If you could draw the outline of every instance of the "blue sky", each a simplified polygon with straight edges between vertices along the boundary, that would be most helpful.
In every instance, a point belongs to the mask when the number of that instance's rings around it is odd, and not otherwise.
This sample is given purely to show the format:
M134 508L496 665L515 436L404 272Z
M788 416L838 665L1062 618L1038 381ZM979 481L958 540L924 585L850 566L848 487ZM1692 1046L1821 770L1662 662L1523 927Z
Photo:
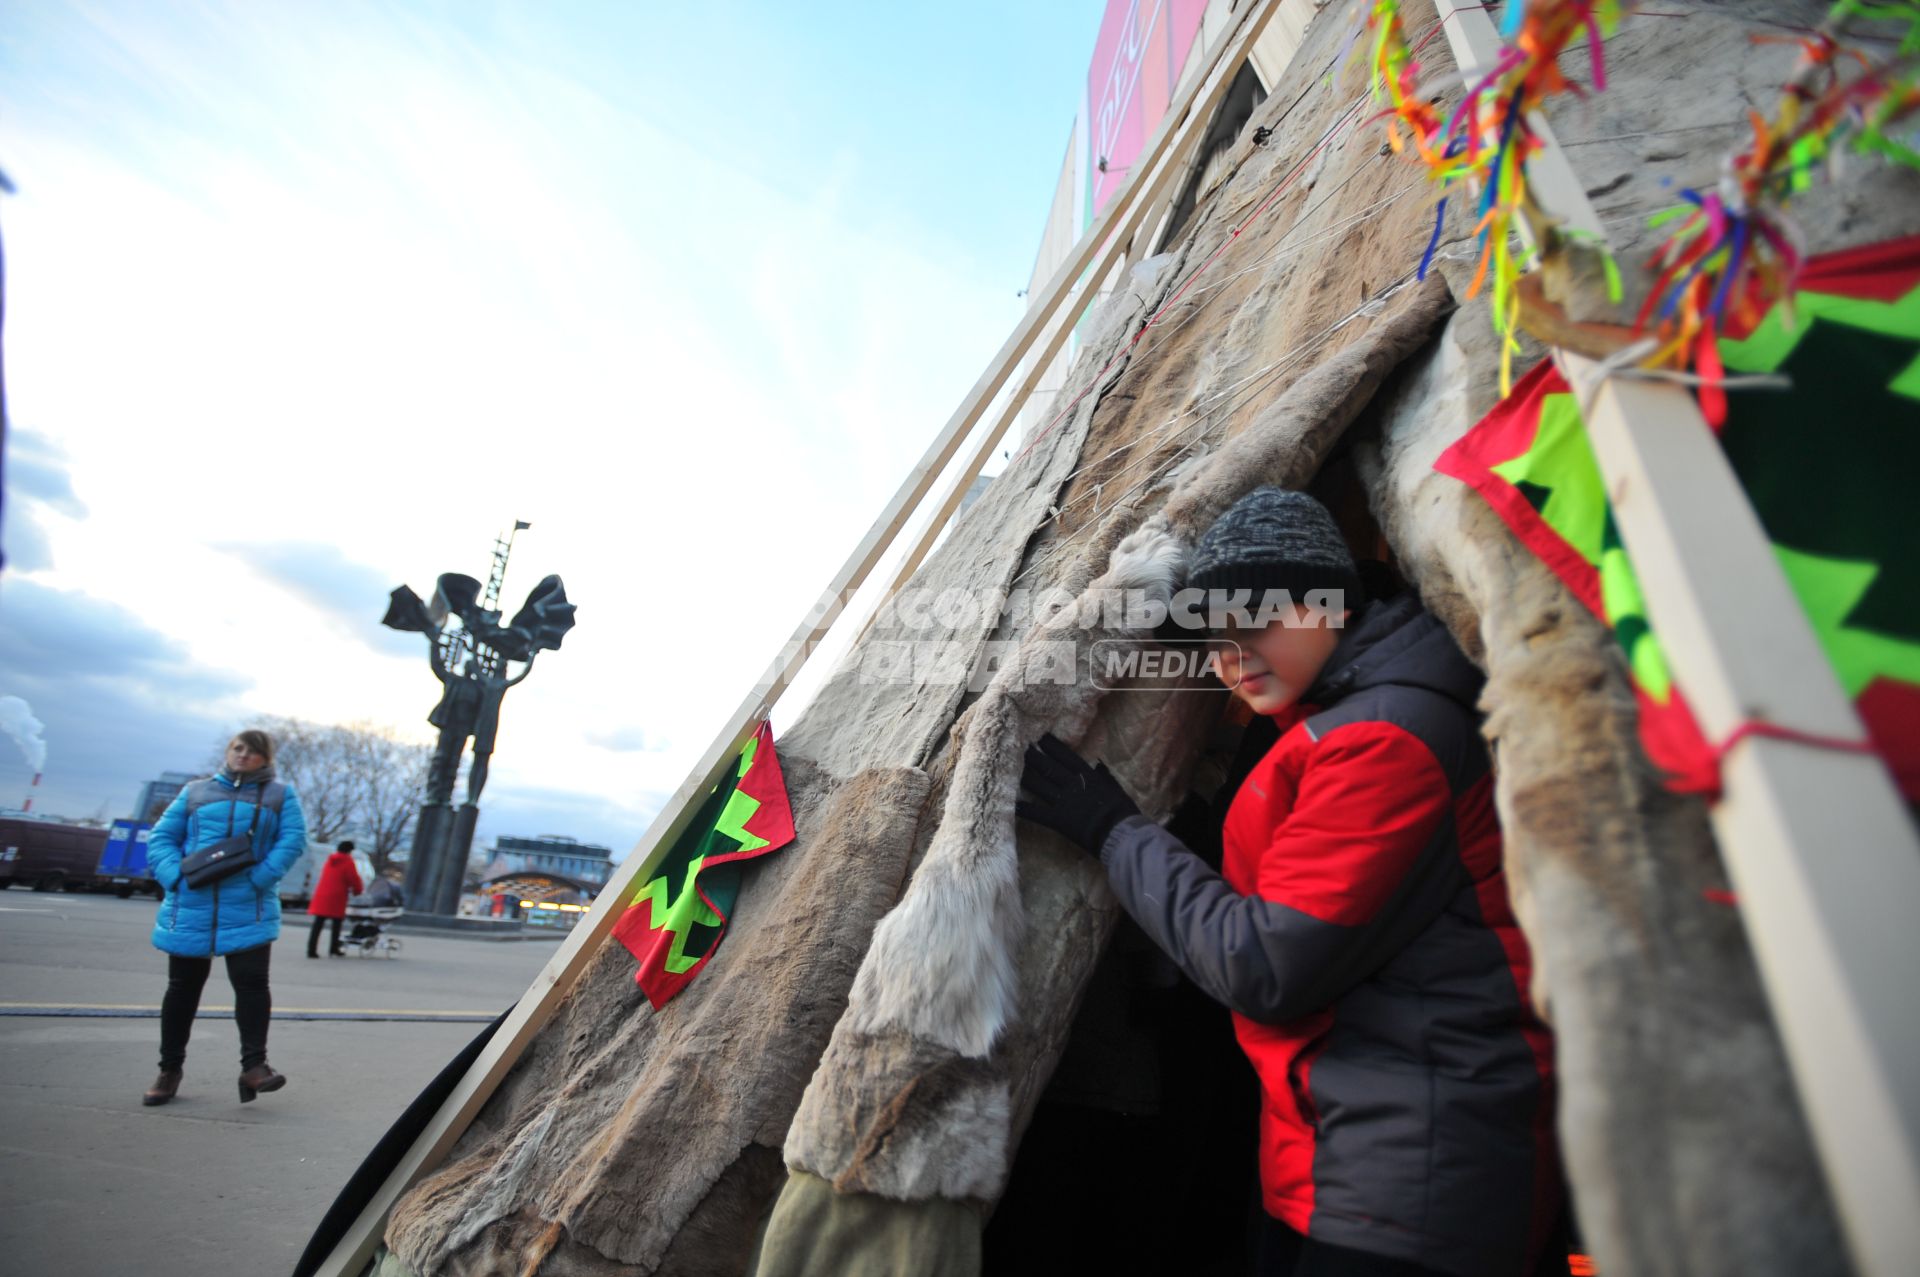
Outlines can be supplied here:
M0 204L8 257L7 370L12 423L0 611L0 694L23 695L49 727L42 807L119 815L148 776L201 763L219 736L254 713L385 722L423 737L436 690L421 653L377 626L386 588L453 569L483 576L493 534L527 518L507 587L510 605L545 572L560 571L581 608L579 629L508 700L481 834L556 832L627 847L682 776L1015 323L1103 7L1097 0L933 6L880 4L24 3L0 24L0 162L19 190ZM26 765L0 745L0 804L24 794Z

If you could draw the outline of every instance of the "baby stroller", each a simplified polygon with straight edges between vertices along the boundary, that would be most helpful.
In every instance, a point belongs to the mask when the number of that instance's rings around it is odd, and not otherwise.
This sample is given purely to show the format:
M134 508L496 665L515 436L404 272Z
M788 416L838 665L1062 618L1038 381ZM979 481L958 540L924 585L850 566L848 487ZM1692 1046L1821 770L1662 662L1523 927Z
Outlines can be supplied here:
M363 956L378 955L390 958L398 955L403 944L400 939L385 933L385 928L401 916L405 910L399 906L373 906L362 903L357 899L349 902L347 913L347 929L341 940L342 946Z

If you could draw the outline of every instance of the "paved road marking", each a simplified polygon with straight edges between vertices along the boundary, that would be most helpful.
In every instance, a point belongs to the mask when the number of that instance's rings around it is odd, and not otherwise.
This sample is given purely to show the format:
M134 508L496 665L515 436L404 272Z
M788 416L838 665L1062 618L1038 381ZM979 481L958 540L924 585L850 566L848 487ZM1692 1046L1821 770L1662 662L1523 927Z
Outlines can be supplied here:
M424 1009L349 1008L308 1008L275 1006L272 1018L292 1020L342 1020L489 1023L497 1017L497 1012ZM0 1017L147 1018L158 1018L161 1010L153 1004L89 1004L0 1002ZM233 1018L233 1006L203 1004L197 1013L202 1017Z

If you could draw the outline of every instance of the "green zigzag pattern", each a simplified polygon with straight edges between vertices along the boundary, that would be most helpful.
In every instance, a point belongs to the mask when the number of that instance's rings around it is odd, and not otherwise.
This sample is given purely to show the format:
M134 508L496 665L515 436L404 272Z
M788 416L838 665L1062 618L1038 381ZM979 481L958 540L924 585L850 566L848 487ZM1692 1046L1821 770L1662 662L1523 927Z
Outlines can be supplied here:
M717 927L724 921L708 907L696 889L697 878L705 862L705 856L689 862L681 891L668 902L669 883L665 874L655 877L642 886L629 905L634 908L645 901L649 909L649 930L668 929L674 936L663 964L670 973L681 974L698 964L700 957L685 954L685 945L693 925Z
M1920 330L1920 288L1915 288L1893 303L1813 292L1801 292L1792 299L1793 324L1789 327L1786 306L1775 306L1748 337L1741 340L1723 339L1718 343L1723 362L1730 371L1751 373L1772 372L1785 362L1818 318L1882 334L1908 336ZM1916 356L1888 385L1889 392L1920 400L1920 356Z
M1872 621L1861 623L1856 614L1887 564L1844 555L1822 554L1776 542L1774 549L1849 696L1858 696L1876 677L1885 676L1908 683L1920 682L1920 643L1885 632ZM1720 340L1722 360L1731 372L1752 373L1790 370L1807 339L1818 330L1820 321L1895 342L1920 342L1920 286L1894 301L1885 302L1810 291L1795 294L1792 307L1776 306L1744 341ZM1888 402L1882 412L1911 414L1920 398L1920 355L1913 357L1884 384L1888 394L1910 401L1903 409L1896 401ZM1863 457L1856 464L1874 464Z
M1535 438L1527 452L1490 468L1516 487L1526 485L1546 494L1539 511L1542 519L1597 571L1604 617L1623 649L1638 686L1662 706L1668 702L1673 683L1664 650L1650 626L1638 581L1613 522L1603 481L1572 393L1553 393L1542 397Z
M687 955L685 948L694 926L716 928L724 924L724 919L706 904L696 886L708 856L702 855L687 863L681 889L669 897L671 866L642 885L629 902L629 908L645 903L648 907L649 930L667 929L674 935L663 965L671 974L681 974L695 967L706 955ZM764 804L738 788L738 781L749 773L757 755L758 739L750 739L743 750L735 775L735 784L713 826L712 833L738 844L737 850L750 851L769 845L769 840L753 835L744 828Z
M752 851L769 845L769 840L753 835L744 828L763 805L738 787L738 781L746 776L753 766L757 753L758 738L749 740L742 754L736 776L736 787L730 795L715 825L716 832L738 843L740 851Z

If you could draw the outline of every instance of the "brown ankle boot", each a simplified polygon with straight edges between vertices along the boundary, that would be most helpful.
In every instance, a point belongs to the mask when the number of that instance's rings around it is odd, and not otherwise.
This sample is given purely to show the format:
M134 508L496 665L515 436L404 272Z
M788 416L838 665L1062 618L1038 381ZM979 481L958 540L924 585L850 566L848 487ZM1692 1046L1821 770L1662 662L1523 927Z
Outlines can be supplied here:
M240 1103L252 1102L258 1093L276 1091L286 1084L287 1078L273 1070L269 1065L262 1063L248 1069L240 1075L238 1082Z
M182 1070L161 1070L153 1086L143 1093L142 1102L145 1106L164 1105L173 1099L177 1093L183 1075Z

